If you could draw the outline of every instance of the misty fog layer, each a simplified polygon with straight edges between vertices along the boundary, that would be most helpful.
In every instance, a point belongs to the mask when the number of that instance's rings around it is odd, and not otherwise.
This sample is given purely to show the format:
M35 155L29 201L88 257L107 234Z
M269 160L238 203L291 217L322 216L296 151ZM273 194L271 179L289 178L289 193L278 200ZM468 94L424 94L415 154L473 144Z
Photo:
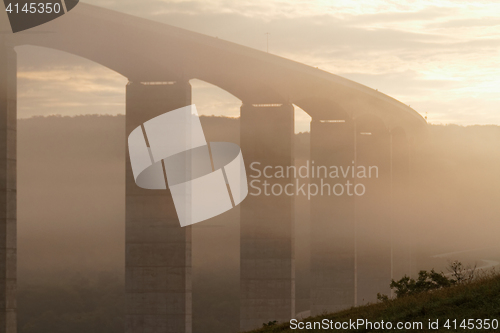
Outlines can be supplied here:
M19 329L20 333L51 332L121 332L123 309L125 178L125 118L121 116L97 116L59 117L54 116L18 120L18 205ZM445 270L446 260L459 259L467 263L484 260L500 260L497 249L500 209L500 177L498 172L500 131L499 126L446 126L428 125L428 137L416 145L411 171L411 201L403 230L411 234L413 270L435 268ZM194 332L235 332L238 326L239 260L239 208L193 227L193 312ZM309 284L310 202L303 196L295 198L297 312L309 309ZM223 141L239 143L239 120L234 118L201 117L207 141ZM309 158L309 132L295 135L296 165L303 165Z

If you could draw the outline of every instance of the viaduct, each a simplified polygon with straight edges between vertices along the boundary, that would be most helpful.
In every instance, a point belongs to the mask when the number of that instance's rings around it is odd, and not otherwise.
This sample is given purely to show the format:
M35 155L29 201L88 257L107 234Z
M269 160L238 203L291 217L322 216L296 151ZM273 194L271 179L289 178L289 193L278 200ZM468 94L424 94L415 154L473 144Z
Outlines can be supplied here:
M361 197L315 197L311 204L311 314L341 309L372 300L378 291L387 293L390 278L408 272L408 251L393 245L391 236L404 222L405 206L409 199L409 188L413 144L425 131L425 120L410 107L380 92L341 77L290 60L218 39L167 25L81 3L64 16L38 27L12 34L7 24L5 12L1 13L0 56L0 333L16 333L16 55L14 48L21 45L34 45L67 52L94 61L128 78L126 89L126 134L154 116L191 104L191 79L199 79L219 87L241 100L241 149L246 163L266 159L268 164L284 166L293 165L294 104L311 116L311 159L318 165L378 165L381 171L378 182L369 195ZM191 282L191 228L180 228L169 191L144 190L136 186L127 155L126 176L126 314L125 332L130 333L187 333L192 331ZM270 197L249 196L241 205L240 233L240 330L250 330L272 320L287 321L295 316L295 286L293 198L288 196Z

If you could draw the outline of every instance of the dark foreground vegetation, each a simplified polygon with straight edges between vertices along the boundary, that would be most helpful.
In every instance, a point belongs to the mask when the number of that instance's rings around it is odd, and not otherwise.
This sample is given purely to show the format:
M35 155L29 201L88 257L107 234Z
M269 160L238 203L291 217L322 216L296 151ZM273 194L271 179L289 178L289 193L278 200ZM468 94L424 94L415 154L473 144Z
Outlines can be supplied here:
M266 325L261 329L252 331L252 333L291 332L301 331L306 332L443 332L474 332L478 331L485 332L499 331L497 329L468 329L460 328L461 323L470 319L481 319L500 320L500 274L492 272L479 277L473 281L442 288L436 290L418 293L369 305L349 309L344 311L307 318L304 322L319 322L326 319L336 322L347 322L351 320L364 319L373 323L382 321L395 323L400 322L423 322L423 329L413 330L399 330L395 329L389 330L370 330L365 328L330 330L315 329L305 330L292 330L289 323ZM429 329L425 326L430 322L439 321L439 329ZM451 328L443 327L447 320L450 320ZM457 321L457 329L453 327L452 319Z

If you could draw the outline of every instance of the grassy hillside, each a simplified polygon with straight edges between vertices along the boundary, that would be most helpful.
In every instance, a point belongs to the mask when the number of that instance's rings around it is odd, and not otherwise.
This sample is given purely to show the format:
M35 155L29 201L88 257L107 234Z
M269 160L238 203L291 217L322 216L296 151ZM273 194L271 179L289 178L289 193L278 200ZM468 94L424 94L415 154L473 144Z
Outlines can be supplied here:
M500 274L492 275L484 277L470 284L457 286L449 288L388 301L386 302L363 306L335 313L306 318L303 322L320 322L325 319L335 322L342 322L355 321L359 319L364 319L373 323L378 322L392 322L394 328L390 330L386 329L369 329L361 326L356 329L291 329L289 324L275 325L252 331L252 333L291 332L374 332L462 332L466 331L471 332L480 332L499 331L493 328L487 329L464 329L459 327L463 320L474 319L474 323L478 319L487 319L500 321ZM424 329L395 329L397 322L405 322L422 323ZM428 329L429 319L432 323L439 319L439 329ZM447 320L450 320L450 329L443 327ZM455 329L452 320L456 319L457 324Z

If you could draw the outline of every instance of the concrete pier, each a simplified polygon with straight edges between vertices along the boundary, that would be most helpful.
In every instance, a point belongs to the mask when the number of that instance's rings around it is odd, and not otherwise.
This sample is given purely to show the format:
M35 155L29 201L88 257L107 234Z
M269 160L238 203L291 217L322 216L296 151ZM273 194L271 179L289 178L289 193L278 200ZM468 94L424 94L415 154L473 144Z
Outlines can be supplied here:
M391 151L392 175L391 179L392 201L392 217L393 269L392 271L393 279L398 280L405 275L411 275L412 271L411 251L412 237L412 231L410 227L411 216L410 211L410 194L409 190L410 178L410 143L404 130L400 128L395 128L391 133Z
M16 229L17 217L16 213L17 199L16 162L16 148L17 78L17 62L15 50L4 45L3 37L0 37L0 333L13 333L17 331L16 320L17 258L17 244Z
M191 278L191 227L180 228L177 216L169 190L145 190L135 185L127 149L126 166L126 310L125 333L192 333ZM162 83L130 82L126 89L126 135L146 121L170 110L174 110L191 104L191 88L189 83L161 82Z
M249 195L241 205L241 218L240 287L240 330L244 331L262 327L263 323L271 321L285 322L290 320L295 314L294 237L293 205L294 197L283 194L267 196L263 193L255 197L257 190L249 188ZM248 181L260 180L260 185L253 184L263 190L263 182L266 181L270 184L284 184L294 181L290 179L265 178L262 174L261 178L253 178L257 173L250 168L251 162L261 162L260 166L254 166L261 170L266 166L292 166L294 161L293 154L294 113L293 104L262 104L254 105L244 103L241 109L241 147L247 170Z
M357 120L356 125L356 166L364 166L368 171L372 166L371 178L358 179L357 182L365 185L366 193L362 196L356 198L356 235L357 263L356 267L357 273L357 306L376 301L377 293L390 295L391 269L392 228L391 215L391 158L390 133L380 119L376 117L365 117Z
M345 190L347 181L354 184L351 171L346 179L342 177L334 179L328 177L331 166L354 167L354 125L351 119L338 119L336 120L312 120L311 125L311 164L314 160L314 166L327 166L326 176L320 170L320 178L312 178L311 182L317 185L319 189L324 185L325 193L311 198L311 315L318 315L325 311L332 312L351 307L354 303L355 223L354 224L355 198L345 193L337 196L332 192L327 192L327 185L331 189L335 187L336 192L340 194L340 184Z

